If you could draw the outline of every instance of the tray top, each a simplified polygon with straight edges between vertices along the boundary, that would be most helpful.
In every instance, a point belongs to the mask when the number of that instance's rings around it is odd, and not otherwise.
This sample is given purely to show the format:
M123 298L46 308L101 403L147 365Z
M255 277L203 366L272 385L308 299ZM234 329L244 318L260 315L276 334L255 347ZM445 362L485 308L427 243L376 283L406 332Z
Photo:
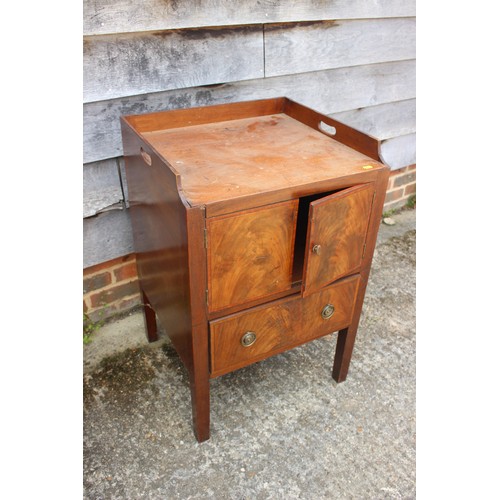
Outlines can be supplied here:
M367 172L362 168L371 165L374 170L385 166L282 112L270 115L261 116L147 132L141 134L181 177L182 190L188 202L193 206L210 204L262 193L318 183L331 179Z

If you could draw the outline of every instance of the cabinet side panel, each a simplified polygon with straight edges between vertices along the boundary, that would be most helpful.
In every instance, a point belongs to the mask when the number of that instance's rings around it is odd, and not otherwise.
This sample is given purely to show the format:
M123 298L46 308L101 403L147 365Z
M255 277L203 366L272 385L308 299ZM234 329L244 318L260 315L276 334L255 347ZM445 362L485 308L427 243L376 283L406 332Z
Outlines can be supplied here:
M176 176L134 132L125 124L121 124L125 151L125 166L129 197L130 212L140 288L144 291L160 322L185 365L191 370L192 362L191 318L186 213L186 208L178 194ZM141 149L146 152L147 163L141 153Z
M370 218L367 235L365 254L363 260L362 268L360 273L361 279L356 298L352 319L348 328L339 332L332 375L337 382L341 382L345 380L348 372L360 318L374 251L377 239L377 235L380 224L389 173L387 166L384 170L379 172L375 184L375 196Z

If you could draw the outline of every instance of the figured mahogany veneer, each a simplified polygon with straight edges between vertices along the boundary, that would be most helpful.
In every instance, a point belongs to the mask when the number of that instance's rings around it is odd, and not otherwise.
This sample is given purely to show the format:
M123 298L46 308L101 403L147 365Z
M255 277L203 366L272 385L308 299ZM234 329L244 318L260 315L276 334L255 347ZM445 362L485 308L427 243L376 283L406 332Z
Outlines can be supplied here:
M325 182L338 177L360 172L369 160L341 143L334 141L318 130L314 130L284 113L266 116L246 118L230 121L165 130L144 134L148 141L172 166L181 175L184 194L191 203L197 205L210 205L224 200L228 202L242 197L264 193L271 193L304 185ZM208 214L216 215L219 211Z
M210 312L241 304L287 290L291 288L292 280L293 248L297 214L298 200L292 200L270 206L214 218L207 220L207 237L209 242L207 255L208 265L208 308Z
M199 442L209 438L210 379L333 332L339 331L332 375L339 383L346 378L357 330L388 180L388 168L378 161L378 140L286 98L271 99L122 117L121 122L130 210L148 340L157 340L156 316L165 329L190 375L194 429Z
M212 321L210 325L211 339L211 371L213 377L220 375L265 358L348 326L351 320L355 298L359 282L359 276L352 276L317 293L303 299L297 296L256 307L250 310ZM241 338L247 332L254 332L256 338L253 344L247 347L241 344ZM334 311L331 317L324 319L321 313L327 304L334 305Z
M374 192L373 183L352 187L310 203L308 235L305 247L311 251L306 252L306 258L303 283L304 296L317 291L324 286L333 281L358 270L362 262L369 219L372 206Z

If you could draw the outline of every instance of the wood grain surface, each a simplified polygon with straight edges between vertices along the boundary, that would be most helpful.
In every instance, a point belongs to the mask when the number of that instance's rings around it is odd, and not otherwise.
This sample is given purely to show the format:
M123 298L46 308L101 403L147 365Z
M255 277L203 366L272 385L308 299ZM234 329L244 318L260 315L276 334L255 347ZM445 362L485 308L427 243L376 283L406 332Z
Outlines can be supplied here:
M229 0L146 0L139 4L130 0L83 0L84 66L83 157L84 169L90 163L121 160L122 152L119 117L125 115L286 95L325 114L349 113L335 118L382 140L381 153L383 160L393 169L416 163L415 114L408 106L397 104L415 98L414 28L416 11L414 0L369 0L337 1L298 0L293 2L251 0L243 3ZM84 210L86 239L84 261L88 263L124 255L132 235L127 234L128 215L118 212L108 217L95 217L97 213L119 202L120 185L105 178L96 189L84 189Z
M280 292L291 288L294 242L298 200L287 202L231 215L207 220L208 238L208 278L209 292L208 303L210 312L242 304Z
M360 0L338 1L296 0L289 2L278 0L250 0L243 2L236 2L232 0L185 0L181 2L173 0L144 0L138 3L133 0L83 0L83 35L89 35L184 28L204 26L214 26L303 21L313 21L325 19L351 19L416 16L415 2L411 0Z
M296 297L284 299L218 320L210 322L211 355L211 376L214 377L247 365L345 327L350 323L360 276L352 276L318 293L302 299ZM256 333L256 342L247 348L241 344L242 336L249 331ZM324 307L330 303L335 309L332 317L325 320L321 314Z
M259 78L264 76L263 61L262 29L254 26L141 33L84 38L83 77L84 102L88 102L120 97L202 85Z
M189 373L192 405L193 425L198 442L208 440L210 432L209 342L208 325L206 314L206 297L205 292L207 285L207 272L206 251L204 245L205 212L203 208L188 208L186 212L186 219L188 242L189 294L190 307L189 314L191 321L191 330L187 338L191 355L192 364L187 366Z
M99 102L86 103L83 108L83 160L86 163L123 155L119 119L121 115L143 114L165 110L175 109L286 96L326 115L361 108L415 98L416 64L411 60L350 67L271 78L262 78L225 84L218 86L205 86L128 96L118 99L103 100ZM402 121L407 110L397 108L390 110L393 116L399 115Z
M282 113L272 115L157 131L144 134L150 144L179 174L186 199L194 206L216 204L226 200L237 200L246 196L286 189L296 189L300 186L317 183L333 178L339 178L363 172L362 167L371 163L376 169L381 166L369 158L316 130Z
M384 19L323 21L314 23L271 25L265 25L265 76L269 77L343 67L409 59L414 59L416 50L416 26L415 18L386 18Z
M408 99L395 102L386 103L330 114L329 116L376 138L380 140L384 140L416 132L416 99Z
M314 201L310 205L308 233L307 237L303 283L303 294L307 295L316 292L322 287L342 277L359 270L361 265L372 205L374 189L373 184L366 184L344 190L324 198ZM313 251L314 245L320 245L320 250L318 254Z
M382 213L389 175L389 169L384 171L380 171L374 184L376 194L374 199L368 226L366 241L365 255L363 260L358 291L355 298L354 309L351 321L348 327L340 330L338 336L332 372L332 376L337 382L341 382L346 379L349 368L360 318L372 260Z
M83 217L90 217L95 215L104 209L117 204L125 198L122 189L118 162L115 158L101 162L95 162L83 166Z
M123 136L127 154L125 163L129 189L131 217L139 283L176 350L187 368L191 370L193 364L191 312L187 217L187 209L178 193L176 176L144 145L128 125L123 123ZM149 167L144 161L140 153L141 147L151 155L152 163Z
M246 101L234 103L226 103L222 105L212 105L164 111L162 112L134 115L127 117L128 122L145 137L154 137L159 133L167 130L202 125L208 128L220 122L237 120L281 113L284 109L286 99L282 97L278 98ZM191 140L187 131L187 140ZM227 133L225 127L223 133Z
M415 128L416 112L416 99L410 99L397 102L377 105L330 115L335 119L383 141L381 150L385 161L392 166L405 166L415 162L416 158ZM128 200L125 174L122 170L121 180L117 172L117 162L115 158L86 164L83 169L83 200L84 218L94 215L99 211L124 200ZM121 235L117 233L116 238L121 239ZM120 168L124 160L120 158ZM121 188L120 181L123 186L124 194Z
M117 257L130 254L134 252L130 215L128 211L124 210L114 210L83 219L83 269L90 267L103 262L109 261Z
M195 435L200 443L210 435L210 379L339 330L333 373L338 382L345 378L351 357L384 197L379 196L374 205L374 192L384 193L389 169L362 152L377 156L378 141L286 98L274 99L121 118L130 208L139 281L146 307L152 305L189 374ZM146 324L150 340L157 338L153 314L147 309ZM303 291L293 272L303 266ZM251 343L242 342L245 336L253 336Z

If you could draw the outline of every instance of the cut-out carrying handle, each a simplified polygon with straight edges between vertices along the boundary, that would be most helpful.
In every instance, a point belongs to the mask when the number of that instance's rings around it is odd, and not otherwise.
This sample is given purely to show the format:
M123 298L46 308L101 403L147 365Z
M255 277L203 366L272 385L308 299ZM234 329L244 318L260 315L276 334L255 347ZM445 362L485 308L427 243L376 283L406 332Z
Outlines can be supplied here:
M285 97L285 112L290 116L329 137L377 161L380 161L379 151L380 147L380 141L374 137L360 131L328 116L307 108ZM335 129L334 133L331 127Z
M320 119L317 123L316 126L319 131L325 135L354 149L378 161L383 161L380 152L380 142L374 138L342 123L334 120L328 121Z
M323 133L328 136L332 137L336 135L337 131L336 127L332 125L330 125L323 121L319 121L317 126L319 131Z

